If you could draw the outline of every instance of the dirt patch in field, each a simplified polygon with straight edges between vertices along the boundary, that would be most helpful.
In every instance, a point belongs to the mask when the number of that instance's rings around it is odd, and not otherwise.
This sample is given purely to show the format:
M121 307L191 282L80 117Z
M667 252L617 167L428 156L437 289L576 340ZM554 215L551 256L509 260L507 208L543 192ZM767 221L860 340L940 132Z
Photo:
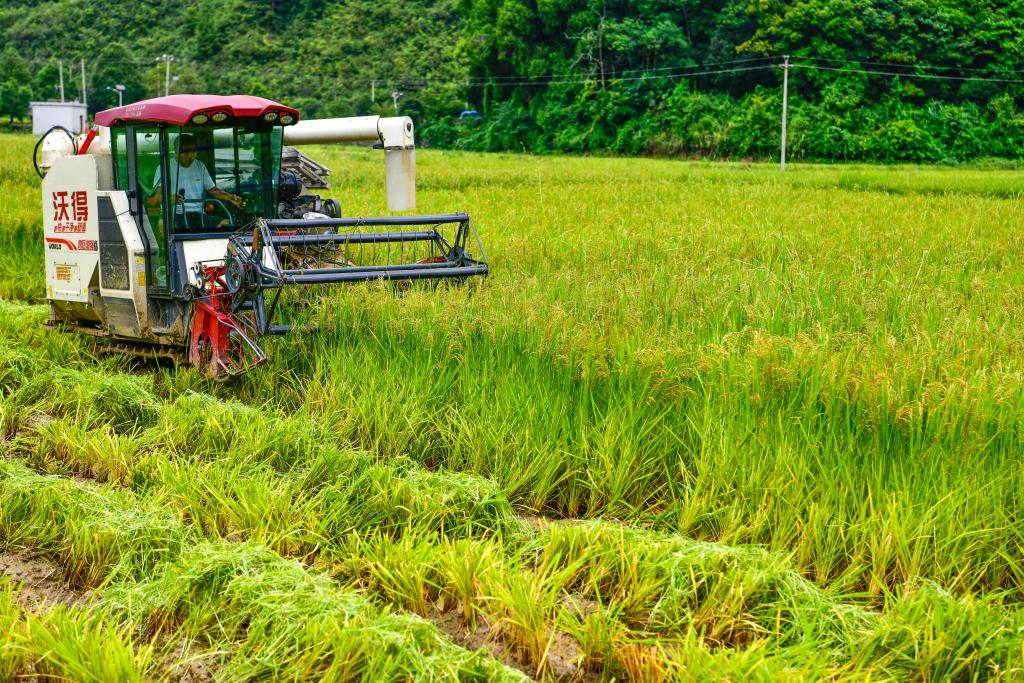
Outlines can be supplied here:
M483 649L507 666L518 670L533 679L537 679L537 667L496 636L492 629L483 619L478 619L475 630L465 623L458 608L444 613L435 608L426 617L433 623L455 643L469 650ZM553 639L547 654L548 665L545 680L588 683L601 680L599 676L582 671L576 664L579 658L579 648L575 640L566 633L558 632Z
M23 550L17 551L10 550L0 552L0 573L20 584L19 602L27 609L34 610L55 604L80 605L87 603L92 595L92 591L81 591L70 588L62 569L59 565L33 551Z
M221 662L221 652L212 652L192 642L181 641L161 658L160 668L163 679L180 683L211 683L214 679Z
M37 412L38 413L33 413L26 418L24 427L25 431L34 431L42 428L56 421L57 418L47 413Z
M544 516L528 514L519 514L518 517L522 521L535 533L539 533L552 523L552 520Z

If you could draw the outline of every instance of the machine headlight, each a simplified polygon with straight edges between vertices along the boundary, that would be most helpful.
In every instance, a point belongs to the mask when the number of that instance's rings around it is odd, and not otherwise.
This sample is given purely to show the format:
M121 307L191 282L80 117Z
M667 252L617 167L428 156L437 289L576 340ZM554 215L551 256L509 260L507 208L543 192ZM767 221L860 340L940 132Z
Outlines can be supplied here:
M191 118L191 122L197 125L201 125L207 122L209 117L205 113L200 113L195 115Z
M289 125L294 121L294 117L288 114L286 114L281 116L280 123L284 125Z
M272 111L264 114L262 118L267 122L271 122L275 121L278 117L278 113Z
M214 122L219 123L225 121L228 117L227 113L220 111L212 113L211 117Z

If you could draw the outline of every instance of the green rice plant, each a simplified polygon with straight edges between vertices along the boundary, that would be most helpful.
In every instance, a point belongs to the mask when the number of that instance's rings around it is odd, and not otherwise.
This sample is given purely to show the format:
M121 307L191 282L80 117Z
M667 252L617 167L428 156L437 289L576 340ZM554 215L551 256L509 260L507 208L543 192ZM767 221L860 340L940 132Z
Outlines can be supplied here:
M563 612L562 626L573 636L580 647L581 657L580 665L584 670L595 673L611 673L616 649L629 645L629 631L621 619L621 609L615 605L604 606L599 603L582 609L570 609Z
M493 620L503 637L538 658L542 644L572 631L588 665L623 679L1016 678L1013 650L1024 576L1020 554L1024 383L1019 348L1021 263L1016 245L1019 177L999 170L798 166L780 175L767 168L644 160L443 154L427 150L419 156L421 211L471 210L491 259L492 277L465 287L413 288L400 298L378 284L340 289L298 314L311 333L270 340L271 362L233 385L214 385L192 370L146 369L128 376L122 360L98 359L82 336L44 329L47 307L0 301L0 450L39 468L116 482L103 489L0 469L0 543L34 547L68 561L78 582L149 580L154 566L197 537L248 538L331 568L342 582L361 583L375 602L423 610L461 608L464 620ZM37 182L0 154L4 204L0 240L15 257L0 261L0 296L26 297L42 275ZM447 671L441 654L411 658L359 647L344 624L303 651L300 670L355 676L372 668L384 677ZM325 147L313 153L335 167L347 214L373 215L385 207L371 151ZM438 637L424 622L399 615L358 633L405 643ZM514 510L553 517L621 520L525 531ZM235 672L285 671L283 661L239 665ZM1 135L7 149L28 153L31 139ZM574 603L614 605L613 612L579 611ZM219 632L208 614L195 638ZM940 598L918 588L930 581L946 592Z
M255 546L219 542L201 545L182 558L182 530L172 522L165 523L171 537L161 538L160 518L147 508L127 509L128 496L79 483L34 474L13 463L2 464L5 476L0 482L0 509L4 518L0 530L14 527L23 533L15 539L59 555L68 577L77 585L104 585L101 609L132 622L148 624L150 636L160 631L184 629L191 637L211 639L233 652L227 680L246 680L273 672L306 672L301 678L317 675L347 677L391 669L410 675L426 675L455 680L467 676L488 680L503 680L511 675L483 653L471 653L451 645L431 624L379 613L365 598L338 588L326 577L314 575L271 551ZM79 652L96 638L107 637L86 629L83 643L65 643L53 660L55 667L71 668ZM51 531L43 538L37 518L54 520ZM24 494L28 486L38 494L28 499ZM127 666L127 661L116 657L117 666ZM158 564L169 558L180 558L169 564ZM66 508L54 508L59 500Z
M432 472L417 468L408 470L405 480L406 490L398 494L408 498L401 506L410 510L410 524L421 527L437 528L442 534L471 536L495 534L512 539L525 535L526 527L513 513L506 496L496 484L481 476L457 472Z
M374 530L392 535L412 530L418 533L437 533L454 537L495 534L509 537L525 534L525 526L516 518L506 497L493 483L481 477L464 473L430 472L418 467L394 467L386 463L375 463L345 480L339 480L322 490L324 535L337 538L353 530Z
M411 527L422 533L438 533L454 537L493 534L514 538L525 534L525 526L516 518L504 496L493 484L477 476L460 473L431 473L400 459L384 464L365 453L330 450L316 451L308 466L298 466L294 472L279 473L268 465L226 457L213 461L195 461L195 451L176 451L175 437L157 428L134 436L119 436L105 427L94 431L70 418L62 418L37 428L35 437L24 443L30 463L47 470L58 464L65 471L101 479L109 478L140 491L152 491L158 506L170 502L184 517L206 533L223 537L255 538L286 554L312 552L353 531L388 531L393 534ZM263 448L262 443L253 439L254 449Z
M24 622L23 610L17 600L19 589L15 583L6 577L0 577L0 681L6 682L15 680L17 676L25 671L26 659L24 652L20 648L20 640L23 636Z
M0 392L5 394L24 384L38 369L37 361L24 349L5 347L0 350Z
M518 651L535 667L538 677L549 674L550 662L547 655L557 634L563 603L564 587L579 569L578 562L570 561L564 564L554 558L546 558L533 567L516 569L491 575L492 580L485 588L488 597L483 608L488 621L514 650Z
M855 667L873 667L898 680L973 681L988 678L1016 679L1024 673L1024 623L1019 614L1009 619L1001 605L993 599L977 599L969 596L957 598L936 585L924 585L903 595L889 597L885 612L873 626L860 634L851 650L851 659Z
M0 310L4 314L0 323L0 336L13 345L35 347L44 345L49 336L48 331L43 328L48 316L46 305L31 305L20 302L0 301Z
M153 663L153 645L135 642L130 626L112 626L99 613L87 613L60 605L45 613L31 616L26 620L26 634L20 647L31 662L34 673L41 680L79 681L83 683L108 683L112 681L139 682L150 680L146 674Z
M0 681L13 681L31 677L40 680L67 680L102 683L110 681L143 681L153 659L153 645L134 642L130 626L110 623L97 613L86 610L58 605L28 613L18 604L18 586L7 577L0 577Z
M178 397L160 411L159 423L152 436L173 454L212 459L228 456L254 462L266 462L278 469L287 470L315 457L319 450L331 444L327 430L311 417L299 414L284 417L268 408L264 410L235 401L221 401L207 394L186 393Z
M143 505L128 492L107 490L57 477L39 475L16 463L0 462L0 541L5 545L18 545L36 548L60 559L69 582L78 587L95 587L114 578L129 578L143 574L162 560L177 553L182 546L185 534L175 518L167 511Z
M423 677L444 680L523 680L480 652L472 653L452 645L429 623L414 617L381 613L359 594L337 587L328 577L306 571L299 564L253 544L201 543L164 568L153 581L110 588L109 605L122 605L132 617L154 630L170 629L205 635L230 652L230 660L221 673L224 680L236 681L285 676L301 680L325 678L329 680L416 678Z
M80 334L58 331L47 326L47 306L7 302L0 300L0 339L5 347L13 351L23 351L32 357L34 364L33 373L23 375L18 382L22 382L47 370L53 365L75 367L98 364L92 349L92 342ZM15 387L6 387L4 391L10 390Z
M671 657L666 657L662 649L655 645L644 643L625 643L616 649L613 670L617 672L626 680L642 683L659 683L670 680L686 680L689 670L676 665ZM702 676L695 676L690 680L702 680ZM721 669L717 669L715 676L721 676ZM725 676L726 681L730 678Z
M440 594L446 608L459 608L464 622L472 630L476 629L478 616L482 613L485 603L488 599L487 587L497 582L497 573L508 570L501 544L493 540L459 539L443 546L437 561L437 569Z
M18 431L27 420L30 412L8 395L0 395L0 438L4 442L0 444L0 448L9 449L11 438L16 435Z
M408 462L376 463L366 454L329 450L316 453L310 464L291 473L278 473L265 465L232 459L194 463L190 453L175 454L162 439L165 432L155 429L133 436L120 436L103 426L95 431L69 417L38 426L35 437L22 439L29 462L42 469L69 472L102 480L109 478L140 491L153 491L158 506L170 502L186 519L213 536L255 538L286 554L314 552L320 545L331 547L331 538L343 538L348 531L397 530L411 526L423 532L456 536L497 533L510 537L523 535L525 527L515 516L502 493L484 479L461 473L428 473Z
M600 521L581 524L551 524L536 538L535 546L543 561L573 570L565 585L595 600L615 600L626 622L651 632L671 634L694 629L710 642L737 647L768 636L781 645L812 641L820 647L842 648L848 641L849 632L870 622L870 615L855 607L840 604L794 571L790 559L755 548L733 547L642 531Z
M431 545L419 541L411 534L395 540L381 534L363 540L353 549L358 553L366 587L389 603L424 617L428 616L435 607L439 592L441 579L438 574L439 550Z
M298 489L305 492L316 492L337 482L356 478L361 473L369 469L377 460L376 456L369 452L355 449L327 448L317 452L294 471L298 481ZM407 469L414 466L412 462L400 457L388 459L388 465L398 469Z
M206 536L233 539L256 539L281 554L306 556L315 553L324 540L318 535L322 502L317 494L303 491L294 478L283 478L267 465L255 464L225 459L212 462L198 463L164 460L159 455L152 461L152 472L147 475L155 505L169 506Z
M18 389L15 398L18 402L54 416L74 415L92 420L102 420L118 431L124 431L147 428L156 422L159 404L151 390L152 382L138 376L112 375L92 370L76 370L64 367L59 367L35 375Z
M45 295L45 273L36 266L42 261L42 250L39 241L39 234L33 226L26 225L8 226L0 232L0 248L6 257L0 261L0 299L34 302L41 302Z
M465 188L477 183L478 224L503 226L485 233L498 277L469 293L414 294L398 302L371 288L346 290L321 311L322 337L289 342L274 370L308 376L317 409L340 416L343 433L384 456L401 451L432 466L472 470L493 478L517 505L564 516L615 515L709 540L767 544L794 553L802 572L847 590L875 590L910 579L921 570L940 581L997 587L1014 578L1004 558L1013 555L997 533L1009 501L958 496L956 506L941 505L938 490L969 490L980 478L999 491L1016 490L1008 463L1021 402L1017 363L1004 341L1019 311L1002 273L1012 268L1010 204L981 195L985 174L970 193L944 171L803 168L786 178L722 167L607 160L586 165L572 160L467 157L454 164L447 156L434 169L439 175L423 202L466 201ZM873 519L865 502L906 490L896 505L902 529L888 529ZM906 541L886 548L876 542L870 562L847 561L894 530ZM933 540L966 521L970 537L940 550ZM572 191L575 214L544 200L549 192ZM955 190L955 197L910 191L918 183ZM510 182L523 203L515 210L501 202ZM604 178L614 176L623 193L610 198L602 191ZM275 386L270 377L245 389L257 395ZM892 187L895 177L906 192L898 196L867 190ZM359 196L357 211L374 208L373 193ZM335 154L353 168L368 160ZM944 482L935 488L905 483L925 481ZM632 203L629 188L650 199Z
M75 417L62 417L35 427L33 437L22 439L23 444L20 448L25 454L26 462L42 471L68 473L102 482L108 481L120 485L128 484L139 459L142 445L137 434L120 434L105 423L92 428Z
M816 649L810 644L781 648L768 641L758 641L741 650L714 647L695 632L690 632L683 637L663 644L659 641L643 640L627 641L617 646L606 664L605 675L616 679L651 682L670 681L696 682L714 680L772 683L776 681L816 681L825 680L842 682L888 680L870 668L853 671L836 664L824 653Z

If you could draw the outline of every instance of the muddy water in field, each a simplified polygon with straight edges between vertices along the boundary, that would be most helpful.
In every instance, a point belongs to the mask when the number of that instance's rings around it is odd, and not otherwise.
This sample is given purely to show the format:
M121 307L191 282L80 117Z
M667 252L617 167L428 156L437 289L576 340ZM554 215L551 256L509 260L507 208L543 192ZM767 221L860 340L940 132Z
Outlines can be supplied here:
M24 550L17 551L9 550L0 553L0 574L7 577L20 584L19 602L27 609L34 610L57 604L74 605L84 605L90 601L91 591L80 591L69 588L61 567L36 553Z
M455 643L470 650L484 649L493 657L508 666L518 670L538 681L536 666L530 664L529 660L507 645L483 619L478 620L475 629L466 624L462 617L459 608L444 612L435 608L426 617ZM600 676L581 671L575 663L579 657L579 646L571 636L562 632L556 632L549 646L546 659L548 667L543 680L583 682L588 683L601 680Z

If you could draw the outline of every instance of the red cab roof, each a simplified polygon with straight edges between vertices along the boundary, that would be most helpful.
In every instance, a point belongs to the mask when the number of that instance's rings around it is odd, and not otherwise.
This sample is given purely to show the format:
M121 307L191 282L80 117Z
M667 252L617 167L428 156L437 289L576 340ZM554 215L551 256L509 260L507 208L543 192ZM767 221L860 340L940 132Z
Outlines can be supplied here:
M297 122L299 117L298 111L294 109L261 97L242 95L225 96L180 94L150 99L102 111L96 114L95 123L101 126L109 126L122 123L139 122L164 123L174 125L187 125L195 115L202 113L210 114L216 111L222 111L228 114L232 119L261 117L271 111L277 112L279 117L288 114L292 116L292 123Z

